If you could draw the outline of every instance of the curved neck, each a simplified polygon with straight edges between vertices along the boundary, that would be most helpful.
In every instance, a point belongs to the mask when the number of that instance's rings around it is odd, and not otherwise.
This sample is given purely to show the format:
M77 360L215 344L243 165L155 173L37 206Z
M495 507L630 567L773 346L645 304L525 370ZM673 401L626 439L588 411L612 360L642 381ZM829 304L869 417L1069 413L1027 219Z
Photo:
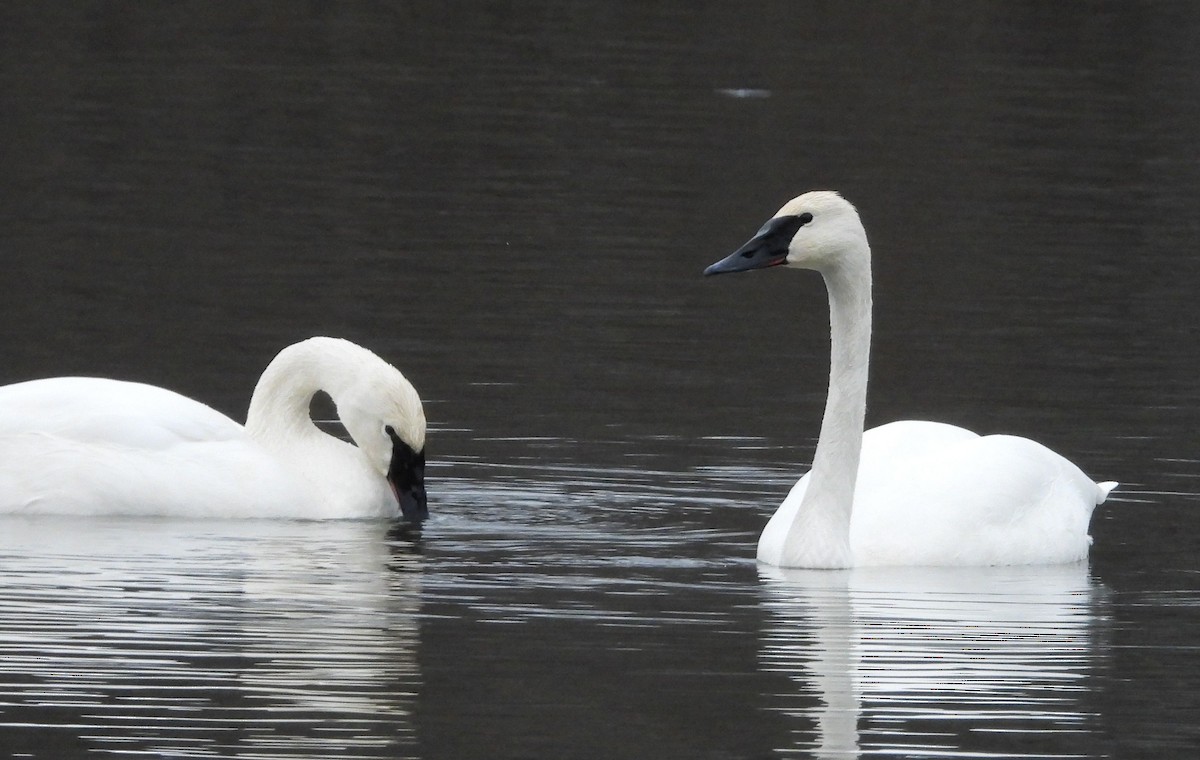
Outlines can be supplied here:
M799 509L798 518L807 524L820 523L829 535L842 537L848 550L850 520L861 448L865 415L871 330L872 295L869 252L864 243L865 255L844 257L836 267L823 272L829 295L831 340L830 380L827 400L807 491Z
M302 435L326 435L315 426L310 415L310 406L313 396L319 391L326 391L336 403L341 391L354 381L341 369L349 363L336 361L337 354L342 353L341 341L333 339L310 339L283 349L265 369L255 388L248 410L246 428L255 439L287 439Z

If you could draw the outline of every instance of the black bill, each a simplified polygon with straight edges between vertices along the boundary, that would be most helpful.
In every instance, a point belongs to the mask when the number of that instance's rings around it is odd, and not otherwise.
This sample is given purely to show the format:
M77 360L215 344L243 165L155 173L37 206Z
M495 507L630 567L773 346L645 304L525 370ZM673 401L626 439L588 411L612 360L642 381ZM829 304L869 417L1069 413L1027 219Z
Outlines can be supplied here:
M402 516L408 522L419 524L428 517L427 497L424 482L425 456L424 450L416 452L392 433L392 458L387 475L387 479L398 500Z
M811 215L803 214L798 216L782 216L771 219L748 241L733 253L704 270L704 275L737 272L786 264L790 244L797 231L812 219Z

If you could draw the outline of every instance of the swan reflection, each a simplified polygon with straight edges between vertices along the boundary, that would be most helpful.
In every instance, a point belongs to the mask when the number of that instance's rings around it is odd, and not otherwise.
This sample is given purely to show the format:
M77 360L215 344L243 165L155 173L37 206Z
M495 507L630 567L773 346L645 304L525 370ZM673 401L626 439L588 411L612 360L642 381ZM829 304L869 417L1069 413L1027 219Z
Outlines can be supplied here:
M1094 645L1097 599L1085 563L1055 566L983 568L864 568L838 572L793 570L761 566L770 623L761 645L762 668L787 675L800 688L773 698L784 715L802 719L794 729L794 744L780 751L832 759L872 754L901 754L907 757L1003 756L1078 757L1080 736L1089 732L1093 719L1084 699L1097 656Z
M0 675L0 732L15 753L62 744L112 756L252 756L258 758L307 756L414 757L412 714L420 679L417 660L420 572L421 558L388 536L385 524L345 522L84 520L5 517L0 533Z

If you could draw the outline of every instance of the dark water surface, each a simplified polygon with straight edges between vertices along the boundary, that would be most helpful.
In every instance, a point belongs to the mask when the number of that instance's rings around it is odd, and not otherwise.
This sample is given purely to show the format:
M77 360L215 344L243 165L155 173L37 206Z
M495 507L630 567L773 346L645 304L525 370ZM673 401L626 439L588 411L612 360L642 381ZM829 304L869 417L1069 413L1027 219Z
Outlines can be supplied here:
M397 363L428 400L432 520L418 541L377 524L0 519L0 757L691 758L843 757L1193 757L1200 742L1200 410L1200 303L1200 8L1187 3L695 3L127 4L71 2L0 6L1 383L63 373L107 375L167 385L240 418L259 372L281 346L316 333L349 337ZM745 240L789 197L809 188L838 188L860 208L875 250L876 322L869 423L916 416L1038 438L1120 489L1096 515L1088 565L983 571L779 572L753 562L756 534L810 458L825 393L828 344L825 297L817 277L783 270L706 281L698 272Z

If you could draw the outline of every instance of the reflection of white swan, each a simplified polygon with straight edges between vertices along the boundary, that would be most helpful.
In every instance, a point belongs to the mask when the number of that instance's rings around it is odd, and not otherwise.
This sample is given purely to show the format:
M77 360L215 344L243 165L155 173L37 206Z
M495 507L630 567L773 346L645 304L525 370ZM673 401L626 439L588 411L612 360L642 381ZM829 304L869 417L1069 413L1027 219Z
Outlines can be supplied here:
M50 736L71 737L94 752L162 756L407 758L417 754L413 711L422 682L417 658L423 558L388 540L389 524L377 522L215 521L6 516L0 534L0 555L7 560L0 578L0 606L15 613L0 620L0 732L7 750L28 733L33 748Z
M1018 730L1028 737L1024 749L1038 756L1071 755L1077 748L1068 738L1087 730L1088 715L1080 703L1087 689L1085 680L1095 661L1091 636L1095 605L1085 562L1044 567L944 568L863 568L838 572L784 569L761 565L771 623L760 648L764 669L786 673L801 686L801 693L782 696L783 711L806 719L797 728L799 749L812 748L821 759L873 753L940 756L1000 756L1005 754L1004 733ZM820 704L814 709L805 694L818 697Z
M980 436L959 427L924 421L895 422L863 433L871 330L871 261L865 231L853 206L833 192L809 192L790 201L745 245L704 272L712 274L783 265L812 269L822 273L829 291L832 343L829 395L811 472L801 478L762 532L757 555L762 562L788 567L835 568L870 565L983 565L1072 562L1086 557L1091 540L1087 531L1092 512L1116 483L1094 483L1071 462L1031 440L1010 436Z
M393 517L399 508L411 520L425 515L424 466L425 419L419 395L399 371L366 349L340 339L312 338L284 349L267 367L253 392L245 428L210 407L167 390L143 384L92 378L52 378L0 387L0 512L255 517ZM320 431L311 420L308 407L316 392L328 392L357 447Z

